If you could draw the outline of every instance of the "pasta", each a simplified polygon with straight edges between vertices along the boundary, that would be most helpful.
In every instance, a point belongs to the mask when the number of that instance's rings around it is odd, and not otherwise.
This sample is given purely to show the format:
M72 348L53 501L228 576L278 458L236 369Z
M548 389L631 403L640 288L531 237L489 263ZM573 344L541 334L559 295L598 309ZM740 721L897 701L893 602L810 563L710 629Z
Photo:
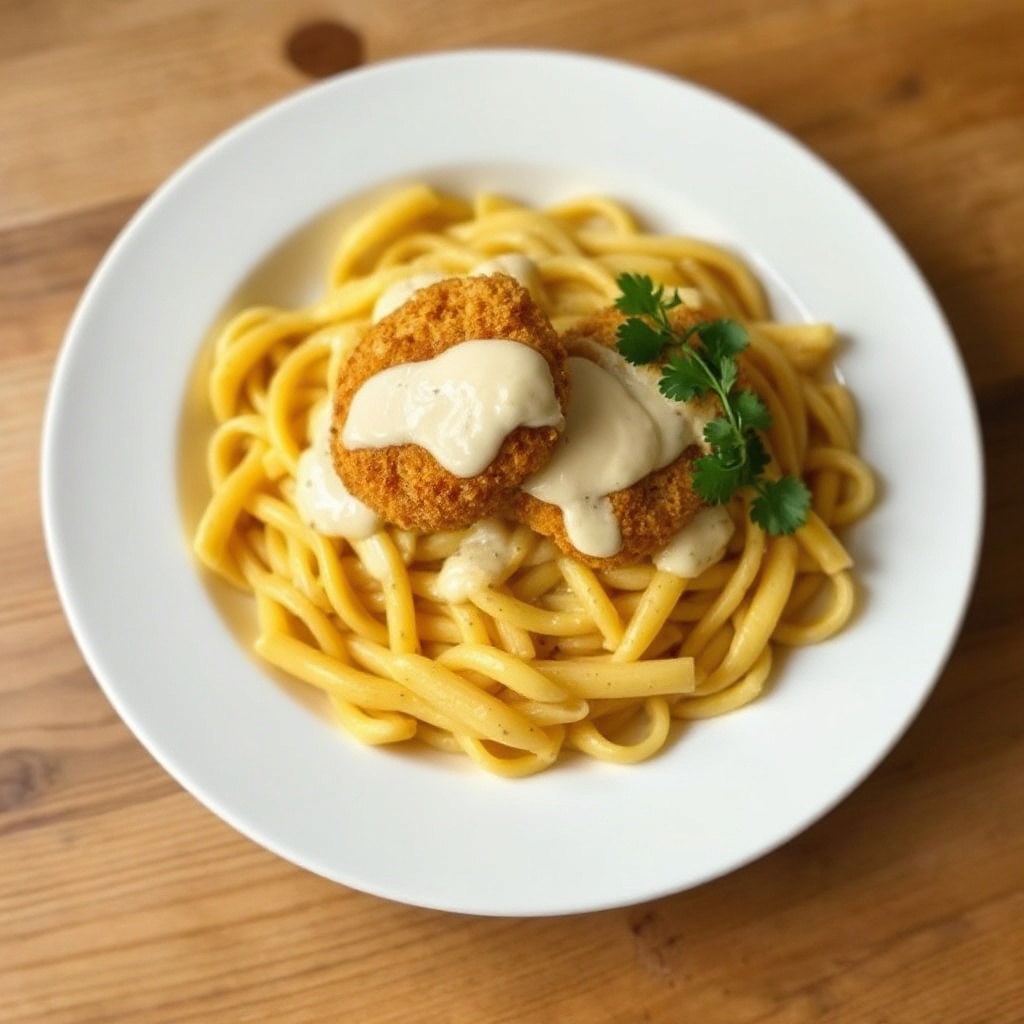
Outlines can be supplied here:
M206 458L211 496L193 537L200 562L233 586L253 593L259 632L254 651L277 669L323 692L341 725L365 744L419 742L468 756L484 769L505 776L525 776L552 766L566 749L623 765L650 759L669 742L672 720L705 718L737 709L762 693L778 647L820 643L843 628L856 607L850 557L834 531L863 517L874 500L873 474L855 452L856 424L852 397L829 373L836 337L830 325L772 323L759 281L733 254L702 241L646 234L622 205L605 197L580 197L539 211L489 193L464 201L416 184L387 197L351 226L337 248L324 297L305 309L249 308L234 316L215 340L208 392L217 423ZM311 422L368 325L374 303L394 282L425 271L458 276L503 253L524 254L537 265L537 299L558 331L613 303L619 273L635 272L699 297L703 306L747 324L750 340L743 370L774 416L766 441L778 471L803 476L814 497L809 522L792 536L768 536L750 520L742 495L727 506L736 528L723 560L689 580L658 569L650 562L604 571L586 567L523 526L508 525L510 554L495 582L455 604L444 599L437 583L442 566L458 549L467 531L420 534L386 525L362 541L324 536L303 520L296 503L296 467L311 438Z

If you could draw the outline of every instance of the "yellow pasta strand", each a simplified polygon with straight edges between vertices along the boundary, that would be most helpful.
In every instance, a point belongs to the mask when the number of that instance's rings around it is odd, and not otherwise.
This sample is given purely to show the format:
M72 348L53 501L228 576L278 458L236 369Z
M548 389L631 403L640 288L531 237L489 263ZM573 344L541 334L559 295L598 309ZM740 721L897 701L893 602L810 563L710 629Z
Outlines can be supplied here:
M618 662L636 661L645 653L660 633L669 616L677 605L686 587L687 580L659 570L654 576L644 591L628 625L621 643L614 652L613 659Z
M806 621L796 622L780 621L771 636L776 643L794 646L804 646L823 642L840 631L851 618L855 609L855 588L849 572L844 570L827 577L831 590L828 601L818 613Z
M776 537L771 541L762 571L762 575L747 611L724 660L697 688L700 694L715 693L734 682L749 670L768 645L768 641L774 631L787 601L796 571L797 545L790 537Z
M547 703L560 703L569 697L568 691L554 683L540 671L505 651L481 644L462 644L453 648L438 658L438 662L454 670L471 670L491 678L526 698Z
M367 254L439 208L442 201L435 191L422 184L415 184L389 197L358 220L350 227L336 253L330 270L329 281L335 285L343 282Z
M537 754L549 753L554 745L551 737L509 706L449 669L420 655L405 654L394 657L395 680L423 699L431 701L446 716L483 738Z
M558 562L558 566L566 582L578 599L580 604L601 633L609 650L616 651L623 638L624 628L619 614L607 593L601 586L593 570L569 558L560 558Z
M573 696L584 699L597 698L641 697L692 692L695 685L693 661L688 658L672 658L661 660L649 660L633 663L620 663L594 658L539 661L532 663L535 669L562 686Z
M673 717L684 719L699 719L713 717L733 711L754 700L761 694L771 668L772 656L771 647L766 647L748 672L732 685L711 694L689 698L681 701L672 706L671 713Z
M224 555L246 499L263 478L262 457L266 449L260 442L254 442L242 461L226 478L217 489L206 508L196 530L193 546L194 550L204 565L218 573L224 573Z
M648 725L646 733L635 743L616 742L599 730L594 721L584 721L571 724L568 728L567 742L573 747L595 758L623 764L634 764L648 759L665 745L671 722L668 703L662 698L651 698L644 702L643 709Z

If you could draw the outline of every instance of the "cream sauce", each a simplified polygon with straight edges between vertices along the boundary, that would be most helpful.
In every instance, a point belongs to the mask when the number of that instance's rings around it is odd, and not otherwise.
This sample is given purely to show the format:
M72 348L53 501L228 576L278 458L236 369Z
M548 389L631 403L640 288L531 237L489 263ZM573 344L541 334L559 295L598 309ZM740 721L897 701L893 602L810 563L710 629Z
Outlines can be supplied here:
M570 394L565 431L548 464L524 483L522 490L561 509L568 538L579 551L593 557L610 557L621 549L621 531L607 495L632 485L651 472L669 464L691 444L701 443L704 420L685 404L667 400L657 389L657 373L650 367L632 367L615 352L592 343L576 346L595 358L569 357Z
M496 256L477 265L469 276L485 276L497 273L505 274L514 278L529 292L535 301L540 301L542 294L542 284L537 264L530 258L522 254L509 253Z
M325 536L361 539L369 536L382 526L378 515L350 493L336 473L331 455L329 430L331 421L331 405L325 401L311 416L311 444L300 455L297 466L295 498L299 513L303 520L319 533Z
M518 427L562 426L563 418L548 363L539 352L520 342L503 339L479 339L460 342L431 359L400 364L381 371L364 382L354 396L342 434L342 441L350 450L410 443L424 447L448 471L465 479L480 474L492 462L508 434Z
M499 521L491 519L478 522L464 537L456 551L444 561L437 579L437 585L443 599L454 604L465 602L471 594L500 582L513 556L515 548L510 530Z
M734 531L733 521L724 506L711 506L699 510L691 521L679 531L653 559L654 564L657 569L688 579L694 578L722 559Z

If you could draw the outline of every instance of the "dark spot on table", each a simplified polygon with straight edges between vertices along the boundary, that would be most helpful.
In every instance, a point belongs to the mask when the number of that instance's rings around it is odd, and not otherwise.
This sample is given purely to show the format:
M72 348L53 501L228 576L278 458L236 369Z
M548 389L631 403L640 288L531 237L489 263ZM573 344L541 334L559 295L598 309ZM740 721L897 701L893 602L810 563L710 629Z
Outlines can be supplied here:
M295 68L312 78L325 78L360 65L364 59L364 50L361 36L348 26L335 21L321 20L301 25L292 32L285 44L285 54Z
M57 775L57 763L42 751L27 749L13 749L0 752L0 813L10 811L34 801L53 785Z
M912 101L920 97L924 90L924 85L920 77L913 73L902 76L884 95L883 99L889 103L903 103Z
M629 925L635 940L635 952L637 962L651 973L670 978L675 970L681 936L676 934L670 922L655 910L649 910L629 919Z

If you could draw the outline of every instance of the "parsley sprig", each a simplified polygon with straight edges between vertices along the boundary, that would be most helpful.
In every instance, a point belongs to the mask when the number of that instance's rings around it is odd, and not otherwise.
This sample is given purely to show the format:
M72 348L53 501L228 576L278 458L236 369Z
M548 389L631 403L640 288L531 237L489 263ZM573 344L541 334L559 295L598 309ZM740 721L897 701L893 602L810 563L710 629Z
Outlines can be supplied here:
M674 328L668 313L682 302L676 293L666 296L664 286L654 284L649 276L625 273L616 280L621 292L614 305L628 317L617 329L618 351L633 364L648 364L664 358L658 387L666 397L683 402L714 393L721 405L724 414L706 423L703 436L712 451L695 462L692 486L700 497L710 504L722 504L743 487L751 486L757 495L750 508L751 519L771 535L789 534L806 522L811 495L802 481L792 476L769 480L763 474L770 460L759 433L771 429L772 417L763 400L753 392L737 387L739 371L737 357L749 344L747 332L741 323L728 319L699 322L680 330Z

